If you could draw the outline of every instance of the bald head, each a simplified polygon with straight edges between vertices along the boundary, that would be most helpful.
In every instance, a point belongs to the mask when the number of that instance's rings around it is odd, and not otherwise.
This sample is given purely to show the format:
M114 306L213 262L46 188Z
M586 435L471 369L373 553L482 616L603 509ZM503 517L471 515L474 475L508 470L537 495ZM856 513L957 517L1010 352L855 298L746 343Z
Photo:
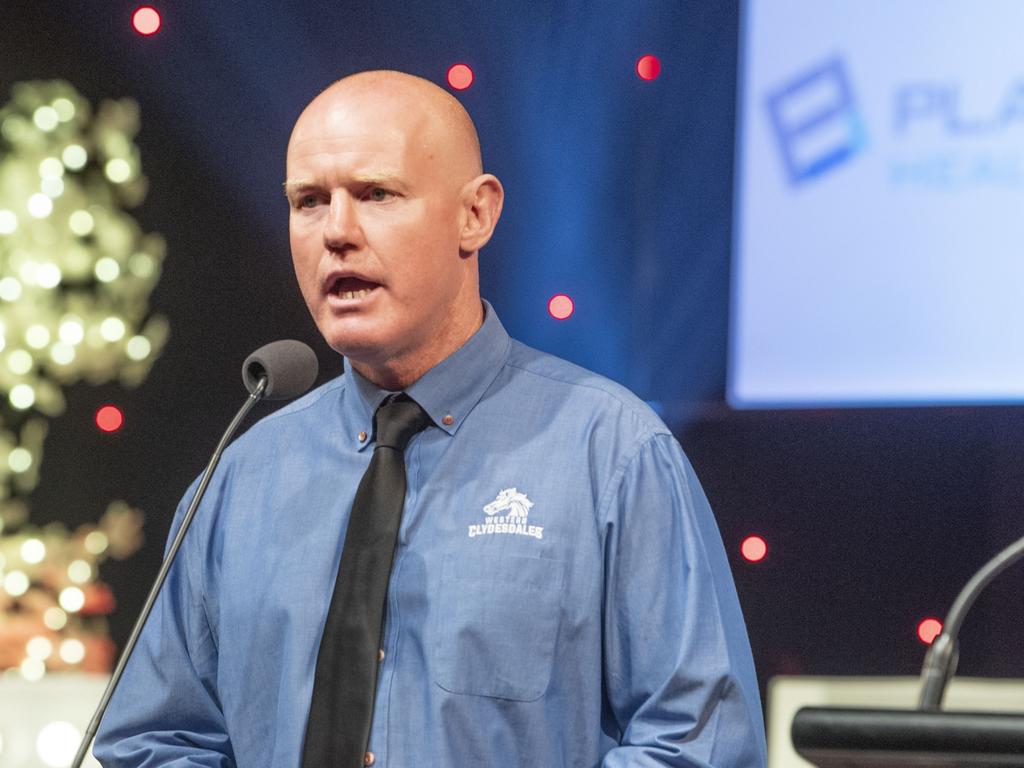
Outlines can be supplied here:
M355 118L368 116L377 121L382 131L401 131L412 149L433 161L451 184L460 185L482 173L482 163L479 139L473 121L461 103L448 92L426 79L396 71L378 70L357 73L337 81L320 93L306 108L297 121L289 143L289 154L295 144L326 129L337 130Z

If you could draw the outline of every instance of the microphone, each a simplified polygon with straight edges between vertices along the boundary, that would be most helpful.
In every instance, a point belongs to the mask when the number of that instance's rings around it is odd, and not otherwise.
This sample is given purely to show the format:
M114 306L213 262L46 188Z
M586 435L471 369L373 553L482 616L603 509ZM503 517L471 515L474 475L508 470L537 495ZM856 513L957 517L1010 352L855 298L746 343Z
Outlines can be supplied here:
M280 340L261 347L246 358L242 368L243 380L250 394L225 431L202 475L197 488L126 643L70 768L80 768L95 736L103 716L139 638L200 503L223 451L241 422L256 403L262 399L287 399L303 394L314 382L319 371L315 353L305 344L295 340Z
M926 655L921 674L922 688L918 706L921 711L936 712L940 710L946 687L955 672L959 656L957 637L967 613L979 595L992 580L1024 555L1024 538L1021 538L1000 552L983 566L968 582L959 594L949 612L940 634L932 643Z
M307 344L294 340L279 340L260 347L246 358L242 367L243 382L250 393L254 392L262 378L266 378L266 385L263 394L263 399L289 399L301 395L311 387L318 373L318 363L314 352Z
M791 727L792 743L798 754L813 764L822 766L885 765L942 765L971 766L1022 765L1020 757L1024 752L1024 715L1007 713L942 711L941 706L946 688L955 671L959 656L957 638L966 615L978 596L993 579L1024 556L1024 537L997 554L972 577L958 595L949 612L940 635L932 643L926 655L921 674L921 690L917 709L822 707L803 707L795 714Z

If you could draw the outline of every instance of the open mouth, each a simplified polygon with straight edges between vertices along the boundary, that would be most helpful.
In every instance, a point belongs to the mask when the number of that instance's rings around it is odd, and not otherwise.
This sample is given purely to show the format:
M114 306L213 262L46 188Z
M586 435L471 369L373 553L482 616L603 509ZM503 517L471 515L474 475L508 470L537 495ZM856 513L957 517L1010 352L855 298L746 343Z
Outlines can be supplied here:
M355 277L342 277L333 281L329 289L329 293L342 299L347 299L351 300L364 298L380 285L375 283Z

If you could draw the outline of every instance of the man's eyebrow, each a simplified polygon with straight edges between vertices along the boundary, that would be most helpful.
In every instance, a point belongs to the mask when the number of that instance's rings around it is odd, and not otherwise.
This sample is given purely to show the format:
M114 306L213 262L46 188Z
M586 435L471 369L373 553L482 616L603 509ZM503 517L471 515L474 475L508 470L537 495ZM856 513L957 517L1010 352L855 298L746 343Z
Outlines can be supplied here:
M401 178L396 174L385 171L370 171L353 174L352 179L358 183L371 183L385 185L402 185Z
M282 185L285 194L287 195L293 190L305 187L314 186L314 183L312 179L299 179L295 180L286 180Z
M375 184L383 186L391 186L404 188L406 186L398 174L385 171L367 171L353 174L350 178L351 183L364 184ZM322 182L311 178L302 178L283 182L284 193L287 195L296 190L305 188L322 186Z

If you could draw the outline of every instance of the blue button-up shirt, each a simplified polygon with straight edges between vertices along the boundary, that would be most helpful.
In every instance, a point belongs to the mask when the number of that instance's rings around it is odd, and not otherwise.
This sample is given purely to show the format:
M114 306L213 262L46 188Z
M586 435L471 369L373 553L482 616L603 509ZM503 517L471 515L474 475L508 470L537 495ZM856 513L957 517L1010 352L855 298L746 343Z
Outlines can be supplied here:
M762 766L765 753L758 690L745 629L719 533L697 479L672 434L644 403L611 381L511 340L488 304L483 326L466 344L407 389L435 424L413 438L406 452L408 487L390 584L369 750L375 766L524 768L658 766ZM345 374L259 422L227 449L101 728L94 752L105 766L224 766L288 768L299 765L320 641L356 488L373 452L372 416L386 394L345 364Z

